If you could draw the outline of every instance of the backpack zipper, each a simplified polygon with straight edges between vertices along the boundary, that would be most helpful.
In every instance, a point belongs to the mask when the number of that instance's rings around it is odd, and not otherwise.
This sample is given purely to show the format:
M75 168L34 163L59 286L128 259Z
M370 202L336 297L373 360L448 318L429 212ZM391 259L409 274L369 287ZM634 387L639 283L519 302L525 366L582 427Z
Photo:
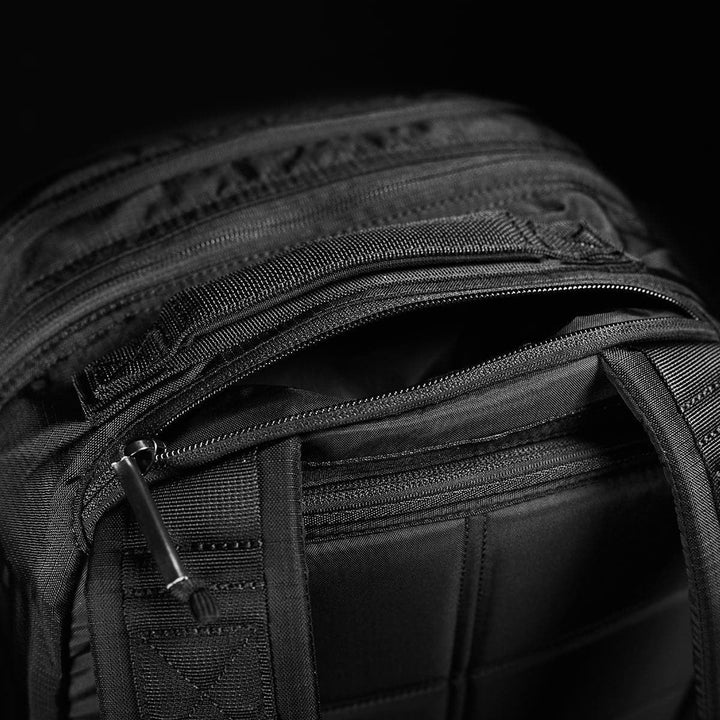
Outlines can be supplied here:
M525 498L530 493L559 481L598 472L653 456L651 449L643 442L619 442L599 447L591 443L564 438L541 443L529 452L524 448L498 452L458 462L451 462L411 471L352 483L350 487L311 488L302 496L308 537L314 539L387 527L399 523L446 519L511 500Z
M424 519L446 519L526 497L534 491L551 483L609 469L653 455L641 442L626 442L600 447L566 438L545 441L540 448L512 448L469 460L447 462L393 475L367 479L337 489L311 488L303 494L303 512L306 516L306 527L309 539L326 538L350 532L361 532ZM218 620L217 606L208 590L190 579L149 491L144 475L156 464L162 464L164 446L157 439L134 441L123 448L121 457L112 466L169 592L180 601L188 604L197 624L206 625ZM191 452L185 448L173 452Z
M400 313L449 303L448 298L440 297L409 304L389 311L378 312L362 318L298 345L292 347L253 366L247 371L234 374L232 379L191 403L163 423L161 430L165 429L181 417L237 382L248 377L280 360L319 342L364 325ZM602 331L603 326L584 328L558 336L530 343L481 363L436 377L419 384L366 398L347 401L324 408L300 414L295 417L309 417L315 414L338 411L359 405L380 402L415 391L423 390L458 379L491 363L511 358L527 351L547 346L568 338L581 336L596 331ZM680 310L694 320L700 320L697 314L686 305L673 297L647 288L616 283L589 283L483 292L469 293L450 300L461 301L466 300L585 291L590 290L635 292L671 305ZM227 439L239 433L235 431L188 447L179 451L160 450L157 461L162 462L186 450L198 449L221 439ZM642 319L621 321L605 327L609 328L646 321ZM254 429L283 422L284 418L254 426L243 431L248 432Z
M609 338L627 335L632 328L637 328L633 335L673 320L665 316L621 321L598 327L588 327L558 336L527 344L478 364L432 378L422 383L369 397L350 400L273 419L172 449L158 443L153 463L154 467L175 466L177 460L226 442L270 428L279 428L290 423L316 422L312 427L321 427L336 418L346 416L351 412L368 408L380 412L391 403L395 403L405 398L444 391L453 392L471 376L492 365L509 366L528 353L569 343L594 334L604 346ZM180 407L156 423L157 432L163 432L180 418L254 372L317 342L393 313L385 311L364 318L289 348L252 366L246 371L238 371L228 380L194 398L181 402ZM508 291L493 293L495 297L506 293L512 295L592 289L631 291L663 301L683 311L696 321L700 319L691 309L671 296L643 287L636 287L613 283L592 283ZM89 525L109 508L113 501L111 497L107 497L110 478L114 473L110 470L94 477L85 487L80 521L84 537ZM447 303L449 299L440 297L412 304L411 309ZM202 452L202 457L207 458L207 452ZM396 312L410 308L398 308Z
M145 473L154 465L160 445L156 440L141 440L130 443L121 449L121 458L112 464L112 469L117 476L135 518L165 583L166 590L181 602L187 603L198 625L208 625L218 619L218 609L207 588L192 581L179 556L167 528L151 495L144 477Z
M197 140L179 144L167 150L120 163L108 171L92 174L97 166L93 165L74 183L53 192L55 183L41 193L42 199L7 219L0 228L0 235L15 233L34 215L41 211L45 212L76 198L80 194L90 195L111 182L122 183L127 192L134 190L127 177L146 172L146 167L151 165L155 182L160 182L168 175L179 172L178 163L188 164L188 158L210 152L216 157L222 152L219 148L246 143L249 135L265 132L266 128L229 125L225 135L219 136L201 130ZM274 126L275 132L301 134L302 129L309 129L313 136L320 136L319 128L324 128L329 135L341 128L343 132L360 132L414 121L433 120L457 117L474 110L480 112L485 104L475 98L460 96L404 102L394 107L351 110L336 116L315 116L291 118L287 123ZM513 105L497 103L502 109L513 111ZM305 142L308 138L301 136L294 142ZM383 124L376 124L379 117Z

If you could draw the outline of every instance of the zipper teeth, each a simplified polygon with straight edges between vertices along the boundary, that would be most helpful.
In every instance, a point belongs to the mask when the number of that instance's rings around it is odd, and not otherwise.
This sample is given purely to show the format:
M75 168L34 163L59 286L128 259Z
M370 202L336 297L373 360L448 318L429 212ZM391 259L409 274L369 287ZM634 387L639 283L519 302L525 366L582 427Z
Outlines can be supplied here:
M599 329L591 326L555 338L534 342L495 357L485 362L428 380L420 384L369 397L352 400L251 426L240 431L235 431L194 443L190 445L161 452L156 459L161 463L182 455L194 452L216 443L259 429L272 426L290 418L299 420L317 415L382 401L425 389L460 378L482 367L564 339L589 333ZM587 284L510 290L485 293L470 294L461 298L480 297L488 298L588 290L631 291L668 302L678 307L693 318L699 319L688 307L676 299L656 291L645 288L612 283L593 283ZM289 350L256 366L244 373L239 374L230 381L215 389L211 393L188 406L164 423L162 431L188 412L247 376L264 368L319 341L328 339L338 333L332 332ZM344 332L382 317L392 316L393 312L384 312L363 318L342 328L337 332ZM446 303L446 298L436 298L397 309L404 311ZM638 320L630 320L612 324L616 326L630 324Z
M524 452L516 451L508 451L484 457L477 457L457 463L445 463L410 472L390 475L391 482L387 483L383 482L384 476L365 478L374 482L364 487L330 490L319 492L310 491L303 498L304 506L321 505L339 500L358 500L403 492L428 487L428 493L415 493L403 495L400 500L439 494L445 491L459 490L468 487L468 482L458 482L476 473L485 475L479 487L490 487L492 483L504 480L505 473L521 469L530 473L547 466L554 457L571 443L567 440L555 442L552 446L539 449L531 446L524 448ZM561 457L568 463L597 453L586 447ZM632 446L633 442L606 448L613 451ZM439 486L442 481L453 484L452 488ZM352 505L342 509L352 509Z
M548 473L536 475L528 481L526 477L511 476L486 484L478 484L475 488L480 492L472 493L473 485L462 488L450 488L445 492L432 495L417 495L395 498L390 502L369 504L343 509L314 512L307 512L306 527L309 537L316 538L341 537L354 531L362 533L370 529L392 527L404 519L409 522L418 517L431 518L436 521L466 515L485 503L488 508L502 506L516 498L518 493L525 493L524 499L532 499L532 493L546 487L561 488L582 478L587 472L602 475L625 464L658 458L652 450L642 452L617 454L603 459L593 454L546 468ZM396 505L423 501L423 509L399 508ZM397 512L387 512L387 508L396 508Z
M464 152L460 155L457 154L457 148L450 148L453 152L447 152L448 148L435 148L425 149L422 153L422 162L429 161L439 161L458 158L473 157L477 155L477 149L474 145L470 151ZM18 335L10 341L10 345L5 347L5 353L10 349L14 349L18 345L22 345L23 340L27 333L24 335ZM23 314L13 320L9 330L12 330L28 312L27 306L22 311ZM21 292L31 292L38 281L35 281L29 286L21 288ZM178 256L186 255L194 251L194 246L178 252ZM229 241L233 239L232 234L222 233L219 237L221 243L226 237ZM154 267L163 262L157 259L150 264L150 268ZM269 201L277 197L275 192L263 200ZM43 298L31 300L31 307L40 302ZM202 245L214 246L216 243L211 240L201 244ZM312 183L307 187L302 190L312 189L318 186ZM558 157L564 157L565 151L558 151ZM372 174L377 171L371 168L367 172ZM527 151L519 149L518 153L522 154ZM298 191L294 189L289 192L294 194ZM144 266L141 270L147 270L148 266ZM92 289L85 293L90 294ZM320 178L325 177L321 173ZM287 194L282 191L281 195ZM83 256L77 259L82 260ZM401 188L405 184L400 184ZM307 244L312 244L309 240ZM51 273L48 277L52 277ZM43 281L47 278L43 277ZM121 297L118 301L122 301ZM212 217L206 219L212 219Z
M469 468L477 466L480 456L489 461L482 469L489 470L497 469L506 463L540 456L551 443L554 448L566 443L567 435L539 440L535 443L510 446L493 451L483 456L476 452L463 458L434 463L428 462L412 470L396 472L390 471L373 475L353 475L332 480L313 484L311 480L304 483L304 496L312 500L325 495L334 495L345 491L337 488L344 488L348 491L374 488L382 485L387 478L406 478L427 477L433 468L452 467L460 474ZM311 476L317 469L308 463L303 472ZM362 463L376 464L376 460L366 459ZM427 452L437 452L438 448L428 448ZM537 445L542 443L544 450ZM471 445L476 446L478 442Z
M29 206L26 211L17 213L4 223L3 230L13 231L26 217L37 211L75 197L79 193L92 191L114 180L121 179L128 171L133 172L161 163L172 162L188 154L204 148L210 151L216 146L234 137L240 138L249 133L257 132L261 127L243 127L240 122L237 134L217 137L210 135L203 135L201 130L197 139L167 150L154 153L142 158L123 162L110 170L85 177L63 189L49 194L42 202ZM427 118L436 119L455 116L441 112L437 112L437 108L449 104L460 107L462 111L467 112L468 100L471 108L475 108L471 98L447 98L401 104L395 107L353 111L335 116L330 116L330 120L361 121L379 113L391 115L388 120L398 121L397 115L402 116L410 111L420 112L419 121ZM324 121L322 117L309 115L304 117L289 118L289 122L268 126L275 130L282 130L288 127Z

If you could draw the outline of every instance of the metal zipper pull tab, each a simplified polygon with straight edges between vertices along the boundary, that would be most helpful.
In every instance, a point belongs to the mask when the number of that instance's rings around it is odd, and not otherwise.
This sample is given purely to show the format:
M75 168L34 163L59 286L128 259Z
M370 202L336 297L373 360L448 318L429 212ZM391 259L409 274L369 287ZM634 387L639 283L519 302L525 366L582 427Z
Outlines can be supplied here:
M180 601L188 604L195 619L200 625L205 625L217 620L218 610L214 600L206 587L194 585L183 565L172 540L155 504L144 476L155 462L160 445L154 440L139 440L128 444L121 451L122 456L120 460L112 464L112 468L118 477L127 499L169 592Z

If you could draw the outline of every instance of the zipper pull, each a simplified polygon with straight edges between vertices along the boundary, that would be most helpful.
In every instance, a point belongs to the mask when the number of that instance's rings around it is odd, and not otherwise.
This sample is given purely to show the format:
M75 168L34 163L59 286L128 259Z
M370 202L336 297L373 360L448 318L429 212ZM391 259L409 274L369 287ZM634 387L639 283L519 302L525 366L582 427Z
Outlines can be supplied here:
M189 604L190 609L198 624L205 625L218 619L218 610L214 600L208 590L202 586L195 585L188 575L179 557L175 546L153 500L144 476L155 462L160 448L156 440L139 440L128 444L121 451L122 456L120 460L112 464L112 468L118 477L127 499L166 585L166 589L178 600Z

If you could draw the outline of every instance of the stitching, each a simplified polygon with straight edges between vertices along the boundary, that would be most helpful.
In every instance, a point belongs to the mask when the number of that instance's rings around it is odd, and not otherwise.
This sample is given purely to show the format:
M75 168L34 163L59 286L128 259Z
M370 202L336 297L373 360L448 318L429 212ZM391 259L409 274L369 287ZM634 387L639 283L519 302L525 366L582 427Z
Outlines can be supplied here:
M371 475L357 479L369 481L364 486L353 489L338 489L315 492L307 497L305 505L310 506L329 501L341 500L345 502L351 500L360 500L373 495L379 484L385 489L394 492L404 492L433 484L435 464L413 470L379 475ZM538 454L537 443L530 440L524 444L497 451L495 460L481 465L476 455L463 459L443 463L445 471L442 475L443 480L452 481L467 480L468 476L474 476L478 473L490 472L506 466L509 460L531 460Z
M486 596L487 592L485 585L485 576L487 563L488 533L488 529L490 522L490 512L478 515L482 518L483 524L480 551L480 563L477 586L478 586L473 632L474 636L478 637L478 629L484 630L485 626L484 620L488 617L484 610L483 601ZM467 676L467 667L464 672Z
M49 340L14 370L15 381L11 378L0 385L0 394L5 395L12 386L18 384L17 376L25 372L27 368L36 364L37 357L66 337L99 318L108 316L111 312L143 299L150 298L177 283L178 278L155 287L141 291L108 306L86 318ZM333 235L325 236L320 240L328 240L375 226L379 223L387 223L459 201L481 196L493 190L489 187L464 193L456 194L440 200L416 206L346 228ZM559 189L563 187L578 187L588 191L601 192L583 183L570 180L559 180L551 183L542 184L524 192L512 194L482 206L484 210L502 207L509 201L532 197L544 189ZM232 268L257 259L272 257L315 242L312 240L284 246L273 251L266 251L235 259L225 264L224 269ZM217 272L215 268L208 268L181 278L183 283L190 284L208 278L212 278ZM123 315L122 322L144 311L149 312L159 307L158 303L145 306L134 313ZM56 359L48 369L91 342L89 338L85 343ZM506 182L506 188L527 186L527 181ZM111 325L104 330L108 332L117 325Z
M720 388L720 380L715 380L706 386L693 397L679 405L679 409L683 412L688 410L695 406L700 400L713 393L716 389Z
M454 665L455 656L458 651L458 638L460 627L461 606L464 598L467 569L467 555L469 535L469 520L467 517L463 519L463 530L462 553L460 579L458 591L458 595L456 607L456 617L454 639L452 655ZM448 694L448 702L450 702L450 694Z
M135 687L134 697L141 715L145 717L146 713L145 700L143 695L139 692L138 681L141 676L138 672L135 653L133 653L129 641L127 644L127 651L130 661L131 671L133 683ZM127 606L124 596L121 602L121 608L123 623L128 639L132 638L127 611ZM127 513L123 512L120 518L122 538L120 542L125 542L127 538ZM125 560L121 556L120 563L120 576L122 589L125 590Z
M207 552L233 550L245 550L258 548L262 546L262 538L250 538L245 539L211 542L203 541L175 544L175 548L180 551L198 551ZM123 554L138 556L150 556L151 552L147 549L143 548L127 548L123 550Z
M244 638L242 642L232 652L227 659L218 675L205 690L200 693L201 700L189 710L189 715L193 716L204 700L211 702L220 711L222 715L227 715L213 699L211 695L212 691L216 686L230 670L230 666L234 663L243 648L248 646L252 649L257 671L258 653L257 648L252 638ZM259 718L265 717L264 709L262 707L261 702L256 701L255 703L247 703L247 705L254 708L260 713Z
M352 532L322 533L322 526L308 532L306 543L317 545L327 541L344 539L400 529L423 526L435 522L442 522L463 517L472 518L529 501L539 499L560 491L572 490L582 486L605 482L613 476L611 472L624 464L631 465L627 469L640 476L648 474L657 469L657 465L648 465L637 467L632 466L635 461L647 458L657 458L657 454L653 451L619 462L614 465L593 470L580 477L572 478L566 482L551 479L547 484L556 483L553 487L538 493L527 492L527 488L520 490L525 491L522 496L493 505L470 510L466 508L435 515L430 518L422 518L418 521L391 522L381 526L364 527ZM393 517L385 518L392 521Z
M174 637L209 636L239 634L256 634L258 630L257 625L253 624L230 624L232 625L206 626L196 626L172 628L168 628L157 630L152 630L129 633L129 636L134 639L147 640L157 637L163 638Z
M703 448L712 441L712 440L720 435L720 426L717 426L715 429L700 438L697 442L699 448Z
M380 460L395 459L415 456L434 451L500 440L505 437L531 430L536 430L560 420L581 414L590 409L603 409L617 406L616 402L607 399L588 403L574 410L550 416L539 421L522 426L488 437L476 437L449 443L424 447L420 449L412 449L395 453L388 453L376 455L361 456L325 461L305 461L304 467L308 470L330 467L335 467ZM546 435L540 435L541 439L552 439L565 431L561 428L557 432ZM509 447L520 447L534 441L538 438L534 437L526 441Z
M196 690L200 697L198 702L193 706L189 712L190 717L194 714L203 701L209 701L223 716L227 716L226 711L211 697L210 692L214 686L226 673L230 665L241 651L245 647L249 645L257 651L251 637L246 637L242 639L237 647L231 652L223 666L220 675L204 690L190 679L165 656L161 650L146 639L141 637L144 645L152 649L165 663L170 668L183 680L190 686Z
M688 563L690 614L692 631L693 661L696 680L695 685L698 696L698 706L703 707L706 703L705 698L709 695L707 686L710 681L706 672L706 650L709 646L698 600L698 584L696 569L693 563ZM685 545L686 527L686 518L688 514L695 515L694 509L688 510L687 501L678 490L678 483L672 481L671 486L682 538ZM645 349L637 348L637 352L644 362L645 366L669 394L675 406L679 409L675 396L667 380ZM698 444L698 452L703 465L710 478L710 471L694 432L686 416L680 411L679 416L691 438ZM651 417L647 419L654 435L661 436L657 431L657 420ZM672 467L664 449L660 449L663 463L666 467ZM613 374L617 377L614 365L610 363ZM620 383L626 387L624 378ZM637 405L638 400L632 400ZM634 398L635 393L630 393Z
M156 238L169 231L169 237L179 230L188 230L211 218L215 219L244 206L243 201L249 206L255 202L305 190L311 190L352 177L358 172L357 163L352 160L325 168L311 164L302 172L278 175L276 169L265 179L254 180L240 186L239 192L204 203L192 203L174 214L171 208L162 220L133 234L113 238L108 242L81 255L21 287L19 292L23 294L54 275L61 279L65 273L76 265L90 261L97 255L118 245L138 246L145 239ZM401 147L390 150L383 150L364 159L369 165L360 169L366 172L380 171L397 166L398 161L406 160L411 162L429 151L438 150L442 153L439 158L431 158L436 161L452 159L460 153L473 149L482 150L475 142L468 141L444 147L431 144L427 147ZM566 151L551 145L541 149ZM277 154L278 158L288 150L286 149Z
M209 589L218 592L229 592L251 590L253 591L265 588L265 583L261 581L237 581L235 582L207 583L203 584ZM141 598L161 597L165 598L170 596L166 588L154 587L147 588L130 588L123 591L124 597Z
M414 500L429 499L436 497L446 498L440 506L441 509L448 506L457 491L475 487L475 483L464 482L462 485L458 484L450 490L433 493L415 493L402 500L410 502ZM377 507L375 503L370 504L366 503L366 497L374 494L372 490L359 496L355 505L345 504L341 510L321 510L311 513L311 517L341 516L350 511L357 510L361 511L369 507ZM503 478L482 484L483 489L490 492L477 499L481 502L495 494L497 489L512 481L512 478ZM652 457L651 452L636 454L630 457L617 460L600 469L593 469L585 471L591 473L616 467L643 457ZM418 486L422 489L428 482L418 482L397 488L389 486L393 493L411 491L415 490ZM578 462L574 459L565 463L555 465L552 470L566 472ZM535 470L525 476L526 478L544 475L545 470ZM457 480L457 475L448 474L448 479ZM403 517L407 512L402 512L394 517ZM518 488L518 492L531 488ZM563 476L555 479L562 480ZM472 476L474 473L465 473ZM570 477L566 473L564 477ZM471 499L465 502L472 502Z
M304 420L303 416L299 415L272 421L264 424L260 427L255 427L233 433L228 437L214 439L214 443L226 440L235 439L244 435L248 432L277 426L281 424ZM83 503L82 515L89 512L107 495L113 490L109 484L96 488L91 497ZM498 372L514 362L516 356L506 356L499 359L490 366L485 367L483 371L474 379L475 384L490 372ZM227 367L223 366L215 370L209 377L200 379L191 385L188 389L196 389L208 385L223 371L227 372ZM363 412L364 405L358 409L353 407L342 413L338 413L337 419L343 421L352 419ZM466 385L467 378L463 377L450 384L445 388L445 392L457 392L457 387ZM154 405L152 410L157 413L174 400L174 396L170 396ZM580 342L580 338L569 338L558 343L558 347L570 347ZM332 407L314 411L313 418L332 411ZM76 491L78 502L81 502L80 495L87 488L78 484ZM448 401L449 397L445 395L440 399L431 400L432 404L437 404ZM665 318L659 318L653 322L657 325L665 322ZM382 410L386 406L379 406L377 410ZM397 396L393 396L389 401L395 400ZM137 419L138 423L142 419L146 415ZM202 447L207 447L211 443L206 443Z
M23 212L18 213L11 218L4 232L8 235L15 232L23 225L26 218L36 212L50 207L54 209L65 204L83 191L100 189L118 175L141 168L149 170L165 159L172 159L172 155L181 156L186 150L206 146L209 150L216 146L218 142L233 138L238 139L249 132L289 124L306 123L326 117L322 112L287 112L275 114L268 113L233 123L230 119L227 125L210 125L197 129L197 135L193 138L179 141L177 145L163 150L157 150L119 165L109 170L86 177L62 191L57 191L49 196L45 201L31 205ZM359 102L336 106L340 117L365 112L366 105ZM129 146L99 160L100 163L113 160L120 154L129 150ZM394 108L408 108L412 103L397 103ZM479 111L473 114L479 117L491 116L490 113ZM172 136L158 137L157 140L172 140ZM393 125L382 125L379 130L389 129ZM141 152L152 146L141 146ZM99 163L93 163L89 169L95 166Z

